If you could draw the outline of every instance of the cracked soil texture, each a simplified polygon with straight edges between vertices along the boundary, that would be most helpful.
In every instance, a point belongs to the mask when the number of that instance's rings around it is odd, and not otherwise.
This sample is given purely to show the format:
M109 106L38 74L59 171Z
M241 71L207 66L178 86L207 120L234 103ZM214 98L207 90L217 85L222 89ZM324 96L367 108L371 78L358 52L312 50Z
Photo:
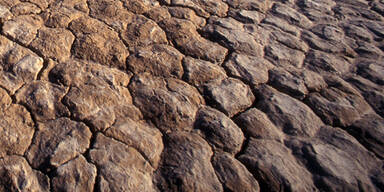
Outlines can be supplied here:
M106 191L189 191L201 192L316 191L384 191L384 0L0 0L0 191L67 191L71 192Z

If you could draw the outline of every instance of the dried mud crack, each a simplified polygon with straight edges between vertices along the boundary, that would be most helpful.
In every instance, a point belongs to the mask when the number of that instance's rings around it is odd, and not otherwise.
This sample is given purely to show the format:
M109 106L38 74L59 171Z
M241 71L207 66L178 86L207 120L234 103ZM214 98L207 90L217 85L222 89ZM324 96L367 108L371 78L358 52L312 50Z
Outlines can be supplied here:
M201 192L232 191L236 192L265 191L384 191L384 0L378 0L0 0L0 191L197 191Z

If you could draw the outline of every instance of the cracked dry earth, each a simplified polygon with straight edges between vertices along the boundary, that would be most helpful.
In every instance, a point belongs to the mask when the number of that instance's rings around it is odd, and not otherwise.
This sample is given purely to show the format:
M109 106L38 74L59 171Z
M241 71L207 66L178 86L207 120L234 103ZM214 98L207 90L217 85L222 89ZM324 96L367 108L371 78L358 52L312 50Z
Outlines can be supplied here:
M384 185L384 0L135 0L0 0L0 191L202 191L383 191Z

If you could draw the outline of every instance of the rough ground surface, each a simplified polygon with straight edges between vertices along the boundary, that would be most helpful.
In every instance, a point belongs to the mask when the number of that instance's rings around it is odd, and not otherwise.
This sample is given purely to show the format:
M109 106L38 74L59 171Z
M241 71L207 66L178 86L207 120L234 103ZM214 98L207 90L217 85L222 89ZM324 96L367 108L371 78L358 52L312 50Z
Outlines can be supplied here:
M0 0L0 191L189 191L202 192L235 191L384 191L384 0Z

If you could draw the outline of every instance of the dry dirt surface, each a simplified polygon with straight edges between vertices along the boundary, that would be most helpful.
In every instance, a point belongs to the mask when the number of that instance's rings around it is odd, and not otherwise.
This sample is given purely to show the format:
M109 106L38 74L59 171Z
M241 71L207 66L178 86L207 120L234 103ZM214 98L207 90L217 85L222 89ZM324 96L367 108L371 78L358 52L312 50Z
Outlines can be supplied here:
M101 191L131 192L171 191L218 192L299 191L384 191L384 0L0 0L0 191L61 191L76 192Z

